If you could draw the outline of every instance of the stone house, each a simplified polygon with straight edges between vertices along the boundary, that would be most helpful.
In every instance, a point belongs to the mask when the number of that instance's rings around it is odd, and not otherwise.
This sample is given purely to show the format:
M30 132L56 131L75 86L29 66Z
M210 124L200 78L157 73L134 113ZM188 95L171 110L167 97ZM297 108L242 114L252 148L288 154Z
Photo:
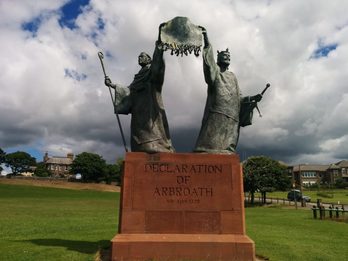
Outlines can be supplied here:
M339 167L340 171L339 176L346 182L348 182L348 160L343 160L335 164Z
M66 157L56 156L49 157L47 151L43 157L43 161L47 169L47 170L51 172L52 176L57 177L67 177L70 173L72 162L73 164L74 154L72 153L68 153Z

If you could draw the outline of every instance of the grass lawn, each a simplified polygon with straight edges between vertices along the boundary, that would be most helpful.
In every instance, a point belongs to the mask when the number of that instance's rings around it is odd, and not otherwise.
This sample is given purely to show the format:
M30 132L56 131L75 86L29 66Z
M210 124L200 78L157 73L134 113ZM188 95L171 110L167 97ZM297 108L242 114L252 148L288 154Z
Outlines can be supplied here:
M13 261L21 260L25 261L56 260L93 260L98 249L108 247L110 240L117 232L119 193L81 190L72 190L29 186L0 184L0 260ZM347 260L348 254L348 224L329 221L313 220L309 210L297 210L275 207L257 207L246 209L247 226L247 234L255 241L257 254L268 257L272 260L336 260Z
M0 260L21 260L25 261L36 260L94 260L94 256L98 249L108 246L111 238L115 235L117 230L119 193L92 191L83 191L63 189L0 184Z
M310 210L302 209L295 210L278 207L256 207L246 209L247 229L247 234L255 241L257 254L263 256L268 257L272 260L291 261L295 260L312 261L326 260L341 261L348 260L348 250L347 246L348 240L348 224L344 223L327 220L316 220L312 218L312 213Z

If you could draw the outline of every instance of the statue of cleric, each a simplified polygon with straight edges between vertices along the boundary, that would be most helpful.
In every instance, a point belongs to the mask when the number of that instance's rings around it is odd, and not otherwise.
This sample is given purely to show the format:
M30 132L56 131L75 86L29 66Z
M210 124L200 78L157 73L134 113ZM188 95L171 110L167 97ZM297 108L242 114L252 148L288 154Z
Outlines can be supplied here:
M136 74L132 83L127 87L123 87L118 84L113 84L109 77L105 76L105 85L115 89L115 99L114 101L115 113L124 114L132 113L131 124L131 150L137 152L145 152L149 153L164 152L174 152L169 132L169 129L166 115L163 104L161 92L162 92L162 86L164 81L165 65L163 57L163 50L161 42L161 28L165 24L161 24L159 28L159 33L152 59L149 55L143 52L138 56L138 62L141 67L140 71Z
M242 97L235 74L227 70L230 64L230 54L228 50L218 52L217 61L215 64L212 46L209 42L206 29L200 26L204 38L203 59L203 66L205 80L208 85L208 93L201 127L194 151L199 152L223 154L230 154L235 152L239 136L240 126L244 126L251 125L252 114L255 107L257 108L257 104L262 98L262 93L254 96Z

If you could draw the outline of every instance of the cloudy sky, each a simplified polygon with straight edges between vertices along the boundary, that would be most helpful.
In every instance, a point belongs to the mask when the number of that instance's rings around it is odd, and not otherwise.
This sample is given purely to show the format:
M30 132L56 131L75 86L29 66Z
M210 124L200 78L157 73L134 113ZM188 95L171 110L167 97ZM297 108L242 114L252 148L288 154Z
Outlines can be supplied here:
M105 63L107 73L113 81L125 85L129 84L138 70L137 57L141 51L153 52L159 24L178 16L186 16L195 24L205 26L214 50L229 48L231 55L231 70L235 72L244 95L253 95L260 92L268 81L272 85L259 105L263 118L255 114L253 125L242 129L238 150L242 158L254 155L265 155L290 163L329 163L348 158L348 15L348 1L340 0L275 1L249 0L232 1L222 0L179 0L173 1L161 0L0 0L0 7L0 147L7 152L22 150L29 152L39 160L46 151L51 155L64 155L68 152L79 153L86 151L101 154L109 163L124 155L122 142L107 88L103 84L104 79L97 53L101 51L106 54ZM176 57L165 53L166 73L163 94L173 142L178 152L191 152L199 130L206 97L206 86L203 77L201 56ZM120 116L129 145L129 116Z

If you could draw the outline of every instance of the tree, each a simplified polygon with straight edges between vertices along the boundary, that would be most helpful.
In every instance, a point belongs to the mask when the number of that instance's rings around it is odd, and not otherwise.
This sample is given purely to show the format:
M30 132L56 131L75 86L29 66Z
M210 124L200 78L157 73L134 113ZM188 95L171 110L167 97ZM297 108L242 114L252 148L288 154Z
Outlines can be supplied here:
M119 158L116 163L117 164L108 164L106 168L105 180L107 184L109 184L113 181L114 181L119 184L121 183L122 170L123 166L123 159L121 158Z
M1 165L6 162L5 161L6 154L0 147L0 174L3 169Z
M28 171L29 170L31 166L35 166L36 164L36 159L29 154L25 152L19 151L11 153L10 153L5 156L5 164L6 166L11 168L13 174L16 175L22 172Z
M338 178L335 182L335 187L340 189L344 189L348 187L348 182L347 182L342 178Z
M72 167L72 172L75 174L80 173L82 176L82 181L88 182L89 181L99 182L103 179L104 179L106 171L106 164L105 160L100 156L101 155L85 152L82 153L77 155L74 160L71 167Z
M251 203L254 204L254 195L256 191L260 191L262 195L262 203L266 203L266 193L276 190L284 190L288 189L291 185L291 181L286 172L286 166L282 165L277 161L265 156L256 156L248 158L246 162L243 164L244 186L244 190L251 192Z
M44 162L39 162L41 163L38 163L36 168L34 172L34 175L40 177L46 177L51 176L51 173L48 171Z

